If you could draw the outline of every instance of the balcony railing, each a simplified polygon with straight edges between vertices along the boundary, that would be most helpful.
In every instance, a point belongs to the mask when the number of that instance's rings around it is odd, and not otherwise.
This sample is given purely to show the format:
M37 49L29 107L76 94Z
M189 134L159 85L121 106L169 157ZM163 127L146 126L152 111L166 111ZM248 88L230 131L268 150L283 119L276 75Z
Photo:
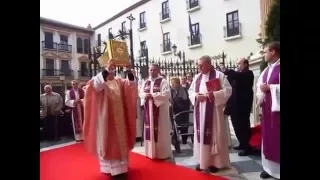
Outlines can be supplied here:
M167 9L165 12L163 11L160 12L160 21L164 21L165 20L170 19L170 9Z
M146 27L146 22L140 22L139 25L139 29L147 28Z
M189 10L194 8L199 7L199 0L187 0L187 10Z
M237 22L236 22L237 24L235 25L238 25L236 28L234 23L232 26L232 28L228 27L229 26L224 26L224 38L227 38L235 36L240 36L242 35L241 28L242 30L241 25L241 23Z
M78 77L82 77L82 78L86 77L90 77L90 75L89 70L79 70L78 73Z
M58 50L64 52L72 52L72 45L70 45L61 43L59 44L58 45Z
M57 50L57 43L52 42L48 41L42 41L42 48L46 50Z
M62 75L66 77L73 77L73 70L63 70L65 71L54 69L42 69L42 76L45 77L56 77Z
M171 52L171 42L169 41L166 42L160 45L161 51L161 53L170 52Z
M140 49L139 52L139 56L142 57L146 57L148 52L148 49L146 48L142 49Z
M196 34L188 36L188 46L191 46L198 45L202 44L202 35L199 33L200 34Z
M66 77L74 77L74 73L73 70L60 70L60 74L62 74Z

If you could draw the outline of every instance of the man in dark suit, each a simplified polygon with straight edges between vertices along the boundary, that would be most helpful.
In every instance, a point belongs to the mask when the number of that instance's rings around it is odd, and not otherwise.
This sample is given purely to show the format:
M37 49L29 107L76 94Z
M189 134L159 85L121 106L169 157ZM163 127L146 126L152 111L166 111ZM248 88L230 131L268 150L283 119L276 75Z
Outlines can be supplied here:
M250 116L253 100L253 89L254 77L253 73L249 68L249 63L247 59L243 58L237 62L238 67L238 71L228 70L224 72L227 76L229 81L232 86L232 95L229 99L226 109L226 114L230 114L234 130L237 138L239 142L239 146L234 147L234 149L239 150L243 150L237 155L242 156L252 155L252 148L249 143L251 137Z

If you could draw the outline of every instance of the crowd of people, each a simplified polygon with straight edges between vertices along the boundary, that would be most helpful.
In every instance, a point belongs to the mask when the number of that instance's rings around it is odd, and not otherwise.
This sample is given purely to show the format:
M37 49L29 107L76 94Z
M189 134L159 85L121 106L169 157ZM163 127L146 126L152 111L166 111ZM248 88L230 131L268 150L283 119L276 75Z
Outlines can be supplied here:
M87 150L99 158L101 172L110 175L115 179L127 177L129 152L133 149L136 139L136 122L140 112L144 125L144 140L145 156L151 159L165 160L172 157L171 141L172 127L170 116L170 109L176 114L182 111L194 110L192 119L194 126L194 136L182 135L182 143L186 144L189 136L194 144L193 149L194 159L198 164L195 170L215 173L224 168L230 167L229 146L231 142L227 115L230 116L239 145L233 148L240 151L239 156L253 155L253 149L249 143L251 135L250 116L254 96L253 88L257 89L257 104L262 107L262 146L261 150L263 171L260 176L264 179L272 177L280 180L280 70L280 43L272 42L265 46L264 53L265 61L270 64L261 74L257 84L255 86L253 73L249 69L249 62L244 57L237 62L238 68L235 72L220 65L220 71L213 69L210 56L202 56L198 62L199 73L194 76L190 73L185 77L172 77L169 82L164 75L160 75L160 67L156 64L152 64L149 68L149 77L139 81L134 71L127 67L125 78L115 76L116 65L113 59L109 60L105 65L105 69L89 81L86 86L80 88L77 81L72 81L73 88L66 93L65 105L71 108L74 134L76 141L83 141ZM48 134L52 133L52 128L54 124L54 119L59 112L63 104L61 96L53 91L48 84L45 88L45 94L40 95L40 102L43 107L43 115L47 122L45 128L51 129ZM186 124L190 121L189 113L174 120L179 124ZM188 127L180 128L180 134L188 134Z

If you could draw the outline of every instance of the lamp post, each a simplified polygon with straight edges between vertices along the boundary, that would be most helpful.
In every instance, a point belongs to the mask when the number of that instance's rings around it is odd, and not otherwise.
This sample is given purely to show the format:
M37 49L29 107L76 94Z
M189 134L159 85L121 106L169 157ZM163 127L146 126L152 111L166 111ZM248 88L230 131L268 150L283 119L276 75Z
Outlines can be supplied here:
M131 13L130 16L126 17L129 19L130 23L129 37L130 43L130 55L132 56L130 56L132 68L134 69L134 61L133 46L133 36L132 25L132 21L136 20L135 19L132 15Z
M96 75L97 75L98 69L97 71L98 67L98 58L103 54L100 51L100 47L93 47L93 54L91 51L91 47L89 46L90 47L89 52L90 68L90 77L92 77Z
M186 76L186 70L185 63L186 65L185 57L185 53L180 51L180 49L177 53L177 47L174 43L172 47L172 48L174 55L178 57L180 61L181 60L182 60L183 72L183 76Z
M59 74L59 78L61 82L62 86L62 96L64 93L65 89L65 85L64 80L65 82L65 76L63 72L62 72Z
M177 53L177 46L174 44L172 47L174 55L178 57L179 57L180 60L181 58L181 51L178 51Z
M130 29L127 31L123 29L121 30L119 30L119 34L115 36L110 32L109 33L109 39L113 39L120 38L121 40L128 39L129 37L130 45L130 54L131 66L133 69L135 65L134 62L133 43L133 36L132 25L132 21L136 20L135 19L132 15L131 13L127 18L130 22Z

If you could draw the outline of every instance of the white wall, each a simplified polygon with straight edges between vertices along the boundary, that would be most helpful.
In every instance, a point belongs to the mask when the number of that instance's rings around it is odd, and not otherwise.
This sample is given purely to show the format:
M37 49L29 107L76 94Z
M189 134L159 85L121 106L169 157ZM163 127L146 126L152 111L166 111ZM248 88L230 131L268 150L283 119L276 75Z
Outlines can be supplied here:
M255 52L259 50L259 46L255 40L260 32L260 6L259 1L255 0L199 0L201 8L198 10L190 13L192 23L200 23L200 32L202 35L202 47L194 49L189 49L187 36L189 35L189 25L188 13L186 9L186 1L182 0L169 0L170 16L171 14L171 21L162 24L163 30L165 32L170 32L171 43L178 45L178 50L185 50L187 58L197 58L205 54L212 56L214 56L220 53L224 50L227 55L227 60L248 56L251 52ZM129 30L129 21L126 17L131 13L136 19L133 23L134 56L137 57L139 48L139 39L141 41L146 40L149 51L149 57L161 57L161 59L168 57L170 58L174 56L171 54L164 56L161 53L160 48L160 44L162 44L162 38L159 14L161 10L161 3L165 0L152 0L115 20L96 30L94 38L96 39L98 33L101 33L102 40L107 40L108 30L111 26L113 34L117 34L122 22L126 20L126 26ZM236 10L239 10L239 20L242 25L242 38L226 41L224 39L224 35L223 26L226 26L226 13L231 12ZM139 14L144 11L146 11L146 20L147 30L140 32L137 31L139 24Z

